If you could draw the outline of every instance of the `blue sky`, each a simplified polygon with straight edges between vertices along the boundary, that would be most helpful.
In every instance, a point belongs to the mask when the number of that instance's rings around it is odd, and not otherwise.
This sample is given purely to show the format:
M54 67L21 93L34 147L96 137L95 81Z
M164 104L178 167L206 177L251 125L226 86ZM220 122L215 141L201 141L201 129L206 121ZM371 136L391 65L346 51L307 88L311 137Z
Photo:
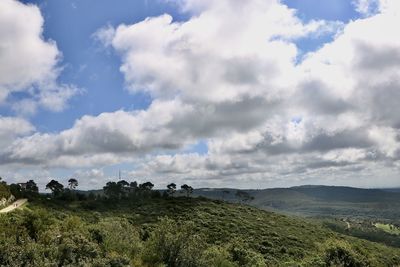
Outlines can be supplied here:
M13 57L0 58L0 63L12 66L4 71L6 77L17 69L25 69L23 54L29 66L18 77L3 78L0 68L0 91L4 87L6 98L0 101L0 133L3 139L0 170L15 181L35 174L43 185L51 175L66 180L70 175L80 178L84 187L98 187L121 169L124 176L152 179L162 185L171 181L193 181L195 186L226 186L249 187L286 186L308 183L377 186L373 178L376 170L385 177L379 185L396 185L394 178L398 173L398 134L397 119L389 100L396 98L396 92L389 88L383 90L382 103L388 103L380 116L376 115L373 89L360 92L357 85L364 82L355 78L363 70L363 62L378 62L385 57L385 45L394 49L397 43L389 37L396 2L392 0L316 0L250 1L242 4L227 0L219 2L192 0L169 1L159 0L79 0L23 0L19 6L16 0L5 0L3 9L15 12L3 22L4 27L16 27L22 32L13 34L0 30L3 39L22 49ZM379 158L378 166L371 172L371 157ZM389 33L375 31L385 24ZM264 48L256 42L266 35ZM379 43L372 36L379 34ZM390 136L389 140L382 140L382 136ZM355 176L366 177L360 181ZM285 6L296 11L291 13ZM44 69L40 75L35 71Z

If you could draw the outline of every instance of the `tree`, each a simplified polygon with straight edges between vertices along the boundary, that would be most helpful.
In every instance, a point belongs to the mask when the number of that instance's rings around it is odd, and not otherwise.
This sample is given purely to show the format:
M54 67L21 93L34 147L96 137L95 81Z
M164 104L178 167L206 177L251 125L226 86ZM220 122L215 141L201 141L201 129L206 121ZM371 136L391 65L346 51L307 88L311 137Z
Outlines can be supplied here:
M25 197L26 198L33 198L38 196L39 192L38 186L36 184L33 180L30 180L25 183L13 184L12 183L9 187L12 195L17 199Z
M69 188L72 190L76 189L77 185L78 187L78 183L77 179L73 178L70 178L68 181Z
M51 190L54 196L56 196L63 192L64 186L57 181L55 180L51 180L46 186L45 190L49 189Z
M124 180L121 180L116 183L122 187L128 187L129 185L129 183L128 182Z
M139 185L139 189L140 188L147 191L153 190L152 189L154 186L154 184L150 182L146 182L144 183Z
M186 184L185 184L181 186L181 189L185 191L186 192L186 196L189 197L190 195L191 194L192 194L194 189L190 186Z
M18 184L10 184L9 188L12 195L17 199L21 198L23 197L23 193L20 185Z
M175 194L176 188L176 184L174 183L170 183L172 184L167 185L167 193L171 196L173 196L174 192Z
M138 184L135 180L134 182L131 182L130 185L131 189L136 190L138 188Z
M40 192L39 191L37 184L32 180L29 180L26 184L26 190L27 192L36 194Z
M128 185L127 191L129 192L129 196L132 197L136 197L136 196L138 192L138 184L135 180L134 182L130 182L129 187Z
M123 180L121 180L117 182L117 185L119 185L121 189L121 197L124 197L129 193L130 189L129 185L130 185L127 181Z
M104 193L108 198L113 199L119 199L122 193L122 185L115 182L109 182L106 184L107 185L103 187Z

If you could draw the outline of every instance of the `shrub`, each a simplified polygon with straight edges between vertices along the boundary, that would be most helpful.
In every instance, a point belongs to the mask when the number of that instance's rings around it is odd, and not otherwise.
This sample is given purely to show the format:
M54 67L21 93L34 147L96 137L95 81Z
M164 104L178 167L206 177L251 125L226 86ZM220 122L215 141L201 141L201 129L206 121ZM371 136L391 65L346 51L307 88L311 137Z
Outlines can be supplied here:
M155 265L164 263L168 266L175 267L194 267L201 266L201 262L199 258L199 252L203 251L205 243L202 239L196 232L192 222L184 222L179 225L177 222L167 218L163 218L156 226L150 237L146 242L145 247L145 251L143 257L144 261L152 266Z
M329 240L326 244L324 250L324 255L323 259L326 266L349 267L364 267L370 265L364 256L354 251L350 245L350 244L344 241L336 240Z

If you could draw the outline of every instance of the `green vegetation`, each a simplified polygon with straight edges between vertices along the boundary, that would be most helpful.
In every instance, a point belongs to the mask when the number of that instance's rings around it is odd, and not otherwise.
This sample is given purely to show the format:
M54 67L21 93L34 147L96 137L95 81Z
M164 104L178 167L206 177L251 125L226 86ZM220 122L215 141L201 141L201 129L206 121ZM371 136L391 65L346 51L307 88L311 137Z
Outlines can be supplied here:
M11 195L9 188L4 184L2 183L0 183L0 199L4 198L8 199Z
M390 234L395 235L400 235L400 228L397 227L391 224L377 223L374 224L375 227L384 231Z
M320 224L303 219L290 217L260 210L248 206L198 198L150 196L146 197L124 198L117 201L99 197L91 200L71 201L41 198L34 200L24 209L0 217L0 265L13 266L176 266L337 266L394 266L400 264L400 250L337 234Z
M400 247L399 223L400 211L400 190L363 189L347 187L323 186L299 186L301 187L267 189L261 190L241 190L253 198L247 201L248 204L265 210L277 212L284 214L306 217L321 221L325 226L334 231L343 234L376 242L395 247ZM217 199L223 199L235 203L244 201L242 197L243 193L234 189L199 189L195 191L194 195Z
M324 225L330 229L336 232L359 238L365 239L370 241L377 242L390 246L400 248L400 236L387 232L375 226L376 223L369 221L371 220L349 219L343 220L335 219L331 219L325 218L321 219Z
M180 186L186 197L175 197L177 184L169 184L163 193L153 190L154 185L150 182L139 184L135 182L129 183L123 180L107 183L102 192L86 194L76 191L79 182L71 177L67 190L58 181L52 180L46 187L52 191L52 195L39 195L34 181L23 184L9 186L15 193L24 197L29 195L30 203L22 209L0 216L0 266L98 266L197 267L318 266L400 266L400 249L351 237L338 233L340 228L348 226L349 222L331 220L323 223L318 221L282 215L241 204L207 199L203 197L190 198L194 188L187 185ZM251 201L254 197L249 193L242 190L232 193L224 189L222 197L237 196L240 203Z
M278 188L258 190L244 190L238 191L235 189L196 189L193 195L216 199L224 199L231 202L238 202L243 201L243 195L248 195L247 199L247 203L262 209L289 214L311 217L357 218L375 220L392 220L394 224L400 217L400 192L375 189L364 189L347 187L329 186L299 186L301 187L283 188Z

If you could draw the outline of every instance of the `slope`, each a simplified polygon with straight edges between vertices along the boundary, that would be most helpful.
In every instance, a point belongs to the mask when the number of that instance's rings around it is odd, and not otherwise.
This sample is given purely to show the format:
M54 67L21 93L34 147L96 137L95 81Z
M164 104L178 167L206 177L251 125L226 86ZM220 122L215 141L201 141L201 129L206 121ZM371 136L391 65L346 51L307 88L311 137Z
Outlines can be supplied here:
M82 243L99 251L85 259L86 263L94 264L90 259L102 254L101 259L123 256L125 252L111 249L107 240L107 222L111 222L114 228L122 220L126 221L120 232L111 234L118 239L113 241L118 247L133 246L133 242L123 243L129 234L141 236L135 241L135 256L125 256L133 267L135 260L140 259L140 266L157 266L151 264L149 246L154 243L154 238L163 244L157 247L157 251L163 251L167 248L173 247L176 241L165 245L165 239L182 236L189 240L196 236L203 237L194 241L197 258L202 259L207 251L217 251L233 265L214 265L218 266L321 266L344 261L355 266L394 266L400 264L400 250L334 233L320 223L301 218L286 216L271 212L264 211L248 206L204 199L184 198L152 198L148 199L128 199L117 202L106 200L98 200L68 203L56 200L44 200L30 204L31 211L19 211L9 215L19 233L27 232L33 244L43 250L42 245L48 247L47 240L53 235L57 242L51 243L55 250L48 255L56 255L67 248L68 253L82 253L84 248L70 249ZM7 252L10 247L10 242L0 248L5 253L0 259L14 255ZM167 216L175 222L166 226L159 219ZM64 241L66 237L81 237L86 241ZM189 234L182 232L188 222L192 229ZM250 259L261 259L263 264L251 262ZM3 218L0 227L3 227L7 219ZM162 260L168 266L172 266L166 259ZM199 262L189 266L203 266ZM187 243L182 247L191 248ZM19 245L12 248L18 251ZM80 256L81 263L85 257ZM60 254L64 257L71 254Z

